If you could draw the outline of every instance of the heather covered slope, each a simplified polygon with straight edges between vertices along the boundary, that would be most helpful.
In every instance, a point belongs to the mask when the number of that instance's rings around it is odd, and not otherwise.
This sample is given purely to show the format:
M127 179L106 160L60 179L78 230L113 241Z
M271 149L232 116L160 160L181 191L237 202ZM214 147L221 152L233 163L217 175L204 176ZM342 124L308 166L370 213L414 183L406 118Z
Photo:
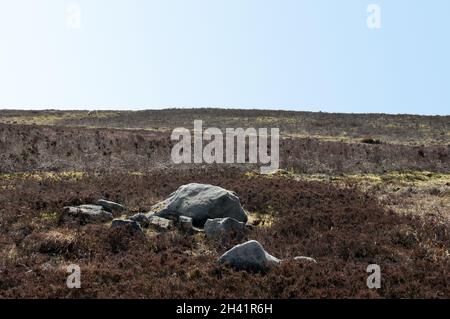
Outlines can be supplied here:
M361 115L219 109L97 113L50 111L0 111L0 298L28 297L33 298L93 298L102 297L119 298L356 298L450 298L450 158L449 117ZM235 192L245 210L249 212L249 224L254 226L243 239L222 244L208 240L203 233L188 235L174 229L164 232L147 229L139 236L111 228L110 222L84 225L64 218L64 207L92 203L101 198L124 204L127 210L113 215L117 218L126 218L141 212L146 212L181 186L190 183L213 184ZM171 147L170 130L180 125L192 129L193 119L205 119L204 127L280 127L282 136L280 147L281 171L265 177L252 165L173 165L170 159ZM245 240L258 240L270 254L287 261L269 271L260 273L232 270L216 261L227 249ZM382 273L382 289L368 290L366 267L374 263L380 265ZM68 289L66 266L77 263L82 269L81 289ZM313 257L318 263L293 262L292 258L300 255Z
M211 298L265 298L347 297L393 298L450 297L449 225L437 217L402 216L382 206L375 197L350 185L313 181L297 181L284 177L267 177L244 174L238 170L215 169L167 171L142 175L118 174L95 176L56 175L44 177L31 176L1 181L0 194L0 255L0 297L66 297ZM241 199L243 207L251 213L252 221L259 226L247 235L247 239L255 239L261 242L268 251L280 258L289 259L300 254L311 256L318 260L318 264L304 264L288 261L267 273L253 274L242 271L234 271L217 263L217 259L229 246L217 245L204 239L204 235L186 236L174 231L159 233L148 232L145 237L126 236L111 230L107 224L81 226L60 220L62 206L81 204L103 197L123 203L129 210L127 214L144 211L182 185L190 182L213 183L234 191ZM383 272L383 285L381 290L369 290L366 285L366 266L373 263L380 264ZM65 267L72 263L79 264L83 270L82 289L70 290L65 286L66 273Z
M279 127L283 136L312 137L328 140L359 141L363 139L370 138L391 144L426 145L433 144L450 145L450 116L391 115L385 114L353 114L287 111L222 109L198 109L178 109L131 111L100 111L96 112L80 111L28 111L0 110L0 123L75 126L105 128L141 129L163 131L170 131L176 127L191 127L194 120L201 119L206 127L217 127L222 129L228 127Z
M109 170L146 171L150 169L167 167L171 166L171 148L176 143L170 140L170 133L150 130L138 130L29 125L0 124L0 173L36 171L62 171ZM280 142L280 167L298 173L326 173L330 174L349 173L382 173L387 171L410 170L423 170L437 172L450 172L450 145L425 145L391 144L387 143L373 144L362 141L356 142L346 142L316 138L283 137ZM187 128L192 129L191 122Z

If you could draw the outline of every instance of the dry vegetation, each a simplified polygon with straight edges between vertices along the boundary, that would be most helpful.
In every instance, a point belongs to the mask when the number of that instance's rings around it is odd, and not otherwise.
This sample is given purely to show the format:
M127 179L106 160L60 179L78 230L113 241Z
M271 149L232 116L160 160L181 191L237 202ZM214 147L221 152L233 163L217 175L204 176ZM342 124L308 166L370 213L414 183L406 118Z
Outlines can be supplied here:
M176 143L170 140L170 133L145 130L135 130L28 125L0 124L0 171L5 173L43 171L89 171L108 170L145 171L164 168L170 166L171 147ZM446 173L450 171L450 145L427 145L419 146L392 144L351 143L313 138L284 137L280 142L280 166L296 173L324 173L328 174L351 173L381 173L402 170L422 170Z
M372 140L390 144L429 145L433 144L446 145L450 144L450 116L389 115L383 114L351 114L280 111L217 109L170 109L166 110L150 110L133 112L129 111L99 111L93 115L85 111L1 111L0 123L75 126L102 128L140 129L158 131L170 131L176 127L192 127L194 119L202 119L206 127L230 128L241 127L279 127L284 136L301 137L311 137L333 141L360 142L364 140Z
M450 298L450 176L449 117L432 117L369 115L346 115L261 111L192 110L170 111L110 112L94 118L84 112L1 112L0 137L0 297L65 298L83 297L140 298L410 298ZM191 182L211 183L235 191L250 214L250 222L259 225L245 238L259 240L268 252L280 258L289 259L298 255L312 256L318 264L305 264L288 261L266 273L238 272L217 264L217 259L233 242L225 247L206 241L202 234L188 236L175 231L159 233L150 230L142 237L110 229L109 224L83 225L62 219L63 206L88 203L102 197L127 206L126 216L145 211L183 184ZM271 127L281 125L285 136L281 146L282 171L270 176L258 175L251 166L192 166L174 167L167 164L171 146L167 130L174 126L191 126L195 117L205 118L205 126L234 127L262 126ZM366 266L373 262L382 267L382 289L370 291L366 285ZM66 267L72 263L80 264L82 271L82 289L66 288Z
M5 297L188 297L257 297L273 298L312 297L448 297L450 292L449 282L449 226L438 218L401 215L383 207L373 196L354 187L319 181L296 180L284 177L249 176L237 170L214 169L208 170L188 170L140 175L125 174L77 177L66 176L2 180L1 205L1 265L0 294ZM128 213L145 210L181 185L191 181L217 184L237 192L245 208L258 216L271 215L275 219L269 227L259 227L247 236L261 242L267 250L282 258L291 258L299 254L314 256L319 264L307 265L289 262L266 274L251 274L233 271L217 264L216 259L227 248L209 243L200 235L189 237L174 231L145 237L124 235L110 229L108 225L85 226L64 223L61 219L61 207L67 204L79 204L103 197L122 202L131 209ZM379 263L383 268L383 288L377 291L368 290L365 284L365 269L369 263ZM66 266L77 262L83 269L83 288L75 291L65 288Z

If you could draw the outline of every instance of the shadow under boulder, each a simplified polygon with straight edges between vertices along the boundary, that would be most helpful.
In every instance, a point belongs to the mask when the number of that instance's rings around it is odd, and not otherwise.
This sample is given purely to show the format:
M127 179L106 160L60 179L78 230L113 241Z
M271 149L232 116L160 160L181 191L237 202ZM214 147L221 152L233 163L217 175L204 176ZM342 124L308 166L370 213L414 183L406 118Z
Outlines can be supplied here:
M246 227L244 223L236 220L237 219L227 217L227 218L208 219L205 224L204 227L205 234L208 239L217 240L227 241L235 238L239 240L245 236L245 231Z

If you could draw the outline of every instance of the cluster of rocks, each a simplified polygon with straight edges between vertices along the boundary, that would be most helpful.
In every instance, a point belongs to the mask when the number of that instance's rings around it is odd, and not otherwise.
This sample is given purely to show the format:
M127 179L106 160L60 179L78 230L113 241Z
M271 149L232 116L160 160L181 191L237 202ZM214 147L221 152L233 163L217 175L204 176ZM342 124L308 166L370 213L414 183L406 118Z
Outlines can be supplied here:
M104 200L99 200L93 204L65 208L68 214L80 218L84 223L93 222L103 223L112 221L111 228L126 228L138 232L142 232L144 228L153 228L159 231L165 231L176 228L188 234L203 232L208 240L225 241L232 239L243 240L249 227L247 223L248 219L247 214L243 208L237 195L233 192L216 186L192 183L180 187L165 200L153 206L150 212L136 214L126 219L114 219L113 214L125 211L124 207L119 204ZM219 263L227 264L237 269L256 270L264 270L280 263L281 260L267 253L259 242L252 240L236 246L224 253L219 259ZM296 257L295 260L315 262L311 257Z

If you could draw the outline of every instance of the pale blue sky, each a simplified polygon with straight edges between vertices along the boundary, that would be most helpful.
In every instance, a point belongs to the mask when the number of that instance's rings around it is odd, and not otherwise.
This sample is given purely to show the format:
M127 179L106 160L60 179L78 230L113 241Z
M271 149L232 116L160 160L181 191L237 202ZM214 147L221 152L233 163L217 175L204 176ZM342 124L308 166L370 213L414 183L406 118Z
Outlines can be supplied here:
M282 109L339 112L369 112L431 114L450 114L450 1L446 0L146 0L0 0L0 108L121 109L137 109L179 107L218 107ZM382 29L367 29L367 6L372 3L381 6ZM81 13L80 28L68 28L66 8L72 4L80 5Z

